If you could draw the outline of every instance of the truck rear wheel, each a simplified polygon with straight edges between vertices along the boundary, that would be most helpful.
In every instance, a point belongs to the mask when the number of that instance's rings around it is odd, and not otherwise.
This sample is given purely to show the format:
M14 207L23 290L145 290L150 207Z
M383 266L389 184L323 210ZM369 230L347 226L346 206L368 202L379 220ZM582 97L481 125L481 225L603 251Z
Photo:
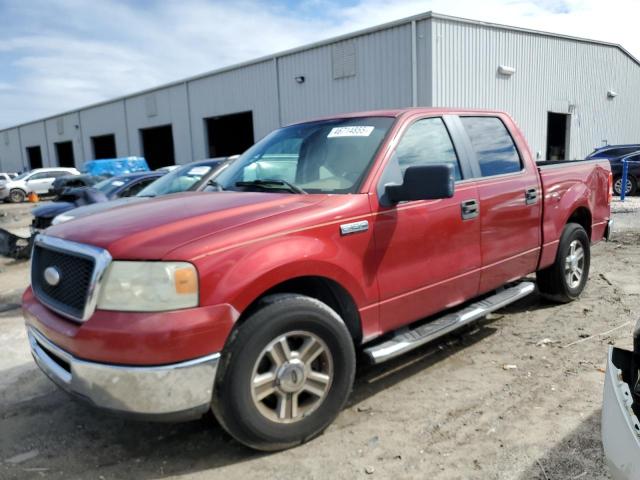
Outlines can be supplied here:
M264 302L232 335L223 352L217 377L212 407L219 422L238 441L254 449L269 451L284 449L300 444L320 434L334 419L343 407L352 388L355 374L355 349L347 327L335 311L316 299L300 295L283 294L266 297Z
M565 227L560 239L557 255L554 264L547 268L537 272L537 283L540 293L548 299L561 303L567 303L576 299L584 289L588 278L590 263L590 240L584 228L580 224L568 223Z

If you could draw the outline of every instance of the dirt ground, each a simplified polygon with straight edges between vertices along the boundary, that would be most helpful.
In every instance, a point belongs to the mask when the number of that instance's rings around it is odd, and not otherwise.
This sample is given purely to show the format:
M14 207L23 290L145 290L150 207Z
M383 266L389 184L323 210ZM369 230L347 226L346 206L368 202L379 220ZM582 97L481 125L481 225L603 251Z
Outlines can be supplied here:
M600 420L605 361L608 345L630 346L633 326L640 314L640 201L634 200L616 206L617 240L594 246L590 279L581 300L560 306L545 302L536 294L490 316L472 330L452 336L381 366L361 366L349 405L322 437L298 448L274 454L260 454L244 448L227 436L211 417L182 425L131 422L101 413L72 400L49 382L31 360L18 304L21 292L28 283L27 263L0 260L0 479L121 479L310 478L531 479L608 479L600 439ZM0 227L9 222L17 229L28 222L28 206L0 206Z

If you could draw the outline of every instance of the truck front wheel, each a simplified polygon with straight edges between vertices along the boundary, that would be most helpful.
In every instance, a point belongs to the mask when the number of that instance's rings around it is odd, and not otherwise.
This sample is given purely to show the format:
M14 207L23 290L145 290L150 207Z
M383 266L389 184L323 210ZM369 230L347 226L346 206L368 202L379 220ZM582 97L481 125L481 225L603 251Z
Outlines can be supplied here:
M556 260L551 266L537 272L537 283L540 293L551 300L562 303L567 303L576 299L584 289L588 278L590 263L590 240L584 228L580 224L568 223L565 227L560 239Z
M284 449L300 444L318 435L333 421L345 404L353 384L355 373L355 352L353 342L346 326L337 313L323 303L311 297L291 294L267 296L262 305L234 331L223 352L216 382L212 408L219 422L234 438L251 448L268 451Z

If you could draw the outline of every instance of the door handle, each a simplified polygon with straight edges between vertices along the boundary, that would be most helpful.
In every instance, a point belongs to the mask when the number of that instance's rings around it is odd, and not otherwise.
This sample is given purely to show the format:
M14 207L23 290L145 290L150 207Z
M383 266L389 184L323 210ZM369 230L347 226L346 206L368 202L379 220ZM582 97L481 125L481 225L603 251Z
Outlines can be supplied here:
M537 201L537 189L536 187L532 187L525 190L525 202L527 205L531 205L536 203Z
M461 202L461 209L462 219L465 220L476 218L479 214L479 205L477 200L473 199L474 200L469 200Z

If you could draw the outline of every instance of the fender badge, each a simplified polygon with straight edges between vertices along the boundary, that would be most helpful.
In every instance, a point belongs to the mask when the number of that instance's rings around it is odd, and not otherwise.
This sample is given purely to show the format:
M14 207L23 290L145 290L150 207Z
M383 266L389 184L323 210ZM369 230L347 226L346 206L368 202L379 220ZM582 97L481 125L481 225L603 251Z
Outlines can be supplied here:
M366 219L362 221L354 222L340 225L340 231L342 236L347 235L355 233L367 231L369 227L369 223Z

